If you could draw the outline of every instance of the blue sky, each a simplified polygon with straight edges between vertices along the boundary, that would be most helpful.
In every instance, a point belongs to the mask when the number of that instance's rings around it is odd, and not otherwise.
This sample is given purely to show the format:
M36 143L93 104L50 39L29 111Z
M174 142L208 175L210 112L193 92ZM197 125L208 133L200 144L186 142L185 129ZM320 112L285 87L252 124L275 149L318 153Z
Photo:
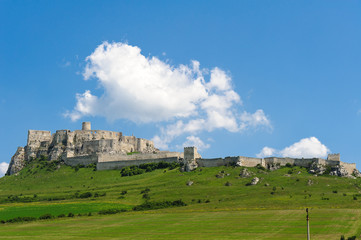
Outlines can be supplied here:
M340 153L343 161L361 163L360 143L361 121L361 3L356 1L13 1L0 0L0 160L4 169L17 147L26 145L27 129L49 130L53 132L58 129L80 129L82 121L91 121L94 129L121 131L125 134L155 140L161 147L179 151L184 144L199 144L203 156L212 157L242 155L249 156L279 155L284 156L324 156L329 152Z

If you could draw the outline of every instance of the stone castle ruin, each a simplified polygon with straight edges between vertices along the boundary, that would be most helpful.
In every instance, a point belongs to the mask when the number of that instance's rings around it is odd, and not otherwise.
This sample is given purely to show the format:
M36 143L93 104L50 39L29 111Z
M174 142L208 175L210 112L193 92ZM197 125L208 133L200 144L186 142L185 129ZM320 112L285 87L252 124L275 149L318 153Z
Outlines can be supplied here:
M91 130L91 122L83 122L81 130L69 131L71 130L58 130L53 134L49 131L29 130L27 144L25 147L19 147L11 159L6 175L16 174L32 159L46 156L49 161L62 161L66 164L71 166L96 164L97 170L101 170L120 169L124 167L146 163L159 162L177 162L181 164L184 171L191 171L199 167L212 167L229 165L236 166L254 167L258 165L272 170L288 164L305 167L309 168L310 173L319 174L323 174L328 167L331 175L343 176L360 175L355 163L347 163L340 161L340 154L329 154L327 159L317 158L280 158L276 157L260 158L245 157L241 156L209 159L202 158L195 147L185 147L183 153L177 152L161 151L154 147L154 143L150 140L139 138L132 136L124 136L122 132L118 132L99 130Z

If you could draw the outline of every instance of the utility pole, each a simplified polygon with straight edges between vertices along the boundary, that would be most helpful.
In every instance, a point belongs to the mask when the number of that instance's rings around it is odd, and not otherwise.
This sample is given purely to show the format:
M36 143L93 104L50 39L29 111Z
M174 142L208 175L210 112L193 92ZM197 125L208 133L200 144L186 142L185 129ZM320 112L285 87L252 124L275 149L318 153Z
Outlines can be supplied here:
M306 212L307 214L306 218L307 222L307 240L310 240L310 236L309 221L308 208L306 208Z

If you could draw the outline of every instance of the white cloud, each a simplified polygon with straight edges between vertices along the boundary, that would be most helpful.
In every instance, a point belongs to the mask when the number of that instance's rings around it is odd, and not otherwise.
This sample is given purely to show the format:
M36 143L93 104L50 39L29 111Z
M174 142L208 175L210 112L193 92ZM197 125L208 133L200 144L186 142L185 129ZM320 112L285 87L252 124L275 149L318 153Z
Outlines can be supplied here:
M330 150L315 137L308 137L310 138L305 138L279 151L275 149L267 147L264 147L258 155L257 153L257 157L263 157L272 156L276 155L284 157L301 158L315 158L313 157L320 158L325 158L330 151Z
M272 126L269 119L267 117L264 113L262 109L260 109L255 112L255 113L252 114L247 112L243 112L240 117L241 122L240 129L243 130L247 129L251 127L254 128L261 127L265 127L271 130L272 130Z
M271 156L275 155L277 151L275 149L268 147L264 147L261 151L261 152L255 155L259 158L262 158Z
M241 114L240 109L242 102L240 96L233 90L231 77L224 71L216 67L210 70L200 68L199 61L193 61L188 65L173 66L155 57L147 57L142 54L140 48L123 43L111 43L105 42L96 48L92 54L86 58L87 64L83 75L85 79L96 78L100 88L105 92L100 96L93 95L89 89L81 94L76 95L77 103L73 110L64 114L75 121L85 116L103 116L109 120L124 119L139 123L160 122L169 124L161 127L160 133L153 138L156 146L165 149L174 138L184 134L194 134L201 131L212 131L216 129L224 129L231 132L241 132L253 128L263 127L271 128L270 122L262 110L258 110L254 113L245 112Z
M6 172L8 169L9 164L5 162L1 162L0 165L0 177L4 176Z
M204 150L210 147L210 144L207 144L202 141L199 137L193 136L189 136L186 138L186 142L183 143L183 147L195 146L200 151Z

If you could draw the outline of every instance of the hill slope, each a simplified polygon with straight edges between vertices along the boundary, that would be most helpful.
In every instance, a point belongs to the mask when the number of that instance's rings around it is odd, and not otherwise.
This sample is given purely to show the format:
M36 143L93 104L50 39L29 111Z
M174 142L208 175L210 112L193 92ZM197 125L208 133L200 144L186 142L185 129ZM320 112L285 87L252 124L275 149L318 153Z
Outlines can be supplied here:
M203 238L197 235L202 232L205 238L236 238L241 236L245 239L289 239L289 234L293 234L293 239L304 239L305 207L311 208L311 227L317 239L339 239L341 234L351 235L360 234L359 224L361 193L361 180L328 176L315 176L308 174L306 169L297 167L290 168L286 167L270 172L255 168L247 169L253 175L247 178L239 177L242 167L227 167L201 168L191 172L181 172L177 169L161 169L134 176L121 177L120 171L95 171L91 168L73 168L63 165L59 168L55 165L35 161L15 176L7 176L0 179L0 220L6 220L18 217L39 217L48 214L56 216L63 214L67 216L71 213L75 215L93 215L88 217L63 218L19 224L7 224L0 226L0 236L10 236L17 235L20 227L24 237L33 235L33 227L41 229L39 239L44 234L44 239L54 234L44 229L45 226L55 224L74 238L84 238L97 235L85 223L101 224L103 232L111 222L117 226L103 236L121 233L130 238L169 238L169 234L181 234L177 238ZM145 202L162 202L180 200L188 206L161 209L144 212L131 211L132 208ZM108 216L98 215L99 211L108 209L129 210L128 212ZM248 185L256 175L261 181L256 185ZM68 227L75 225L80 226L69 232ZM119 226L130 225L121 230ZM187 232L187 237L182 237L182 233ZM192 182L191 187L186 184ZM77 231L84 231L84 235Z

